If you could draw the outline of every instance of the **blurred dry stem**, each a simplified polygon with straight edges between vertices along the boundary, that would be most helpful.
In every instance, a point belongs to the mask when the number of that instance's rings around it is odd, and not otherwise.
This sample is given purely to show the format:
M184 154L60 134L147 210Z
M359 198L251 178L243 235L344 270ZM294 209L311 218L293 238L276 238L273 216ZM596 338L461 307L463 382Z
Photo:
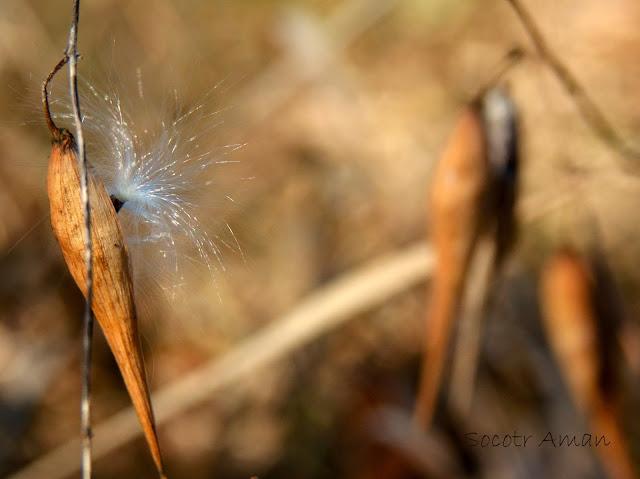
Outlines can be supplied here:
M215 358L174 383L153 394L157 425L161 424L199 403L210 399L213 393L251 374L258 374L260 369L280 359L352 319L358 314L386 301L395 295L424 280L430 275L433 265L433 257L430 248L422 244L416 244L396 253L378 258L371 263L347 273L321 288L302 301L289 313L258 332L242 341L221 357ZM44 477L51 479L61 479L77 471L77 464L73 459L79 441L74 440L40 458L21 471L11 476L10 479L34 479ZM139 434L134 411L128 408L95 428L94 458L99 458L120 447Z
M473 97L474 101L481 101L490 89L494 88L507 73L524 59L525 53L520 47L516 46L507 52L500 60L494 68L495 69Z
M253 112L252 117L256 125L264 126L264 122L281 109L301 87L321 78L339 65L340 55L347 46L392 10L398 0L351 0L340 3L330 14L326 20L316 18L305 8L292 8L284 18L281 35L285 53L255 79L246 85L238 97L240 102L250 106Z
M492 235L479 240L469 274L468 284L463 299L460 325L455 347L450 378L449 401L450 409L461 418L467 417L470 412L475 390L477 365L481 356L482 336L489 307L490 292L496 275L495 265L496 246L495 237Z
M528 34L533 42L538 53L543 60L552 70L576 104L580 113L585 121L602 140L626 159L633 162L623 162L623 172L637 174L640 170L636 162L640 160L640 151L632 146L621 137L580 83L548 45L532 17L519 0L507 0L513 8Z

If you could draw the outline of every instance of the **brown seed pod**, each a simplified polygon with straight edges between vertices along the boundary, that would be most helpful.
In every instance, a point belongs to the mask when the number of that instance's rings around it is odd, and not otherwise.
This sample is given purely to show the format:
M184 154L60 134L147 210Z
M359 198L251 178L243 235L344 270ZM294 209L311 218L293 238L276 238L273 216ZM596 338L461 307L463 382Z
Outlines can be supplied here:
M433 176L428 205L431 241L436 255L436 262L427 314L424 344L424 357L415 412L415 420L424 427L429 427L433 415L449 345L453 320L458 310L467 270L485 216L487 188L490 177L486 142L481 115L476 105L470 105L461 116L439 160Z
M571 392L582 410L588 410L597 401L600 370L599 363L599 352L595 313L591 297L592 279L591 273L586 263L573 250L565 249L555 254L545 267L541 285L541 298L544 315L544 324L548 340L563 371Z
M549 343L559 365L574 401L589 420L594 434L604 436L609 445L605 448L597 448L610 477L620 479L637 477L634 472L617 405L613 394L604 387L605 377L613 374L607 367L606 349L603 342L606 335L602 328L616 328L611 322L605 323L596 304L605 296L605 291L596 288L598 282L592 266L573 250L565 247L556 253L545 266L541 282L541 301L545 328ZM613 305L609 305L603 312L613 309Z
M162 459L159 448L142 354L139 342L136 311L133 293L133 285L128 248L113 204L102 182L90 173L89 178L89 189L93 259L93 277L92 308L119 366L160 475L164 478ZM68 267L76 283L86 297L87 272L85 263L84 216L80 190L80 174L77 149L73 136L67 130L59 130L55 136L48 171L48 194L50 202L52 226Z

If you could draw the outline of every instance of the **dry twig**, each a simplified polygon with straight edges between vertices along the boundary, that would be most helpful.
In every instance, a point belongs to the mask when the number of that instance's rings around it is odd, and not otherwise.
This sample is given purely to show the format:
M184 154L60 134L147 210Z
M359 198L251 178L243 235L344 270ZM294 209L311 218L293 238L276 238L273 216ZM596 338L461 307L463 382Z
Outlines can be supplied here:
M491 236L479 241L469 273L468 285L463 298L460 326L456 342L452 364L449 395L449 404L452 410L461 417L466 418L470 412L475 388L476 374L486 319L488 312L491 286L497 272L494 266L496 251L495 237Z
M631 145L622 138L588 94L584 88L555 54L548 45L532 17L519 0L506 0L513 8L531 39L538 53L543 60L552 70L576 104L581 115L585 121L605 143L625 158L640 160L640 151ZM637 165L629 165L625 163L624 168L637 173Z
M77 41L79 21L79 0L74 0L73 9L73 17L66 56L69 60L69 77L78 152L80 162L81 186L81 197L84 209L85 222L84 226L85 260L87 275L86 298L83 323L84 327L83 338L83 359L81 403L82 474L83 478L91 478L91 419L90 396L91 392L90 373L90 368L92 353L93 319L91 308L93 279L92 268L92 253L91 222L88 181L88 170L77 84Z
M81 199L84 212L84 226L83 230L85 245L85 252L84 257L87 274L86 291L86 299L83 320L84 331L83 340L81 409L82 477L87 478L91 477L91 419L90 396L91 389L90 376L90 367L92 352L93 318L91 307L92 301L92 255L91 222L88 183L88 172L77 84L77 41L79 21L79 0L74 0L72 22L69 34L68 45L63 57L44 80L42 93L45 116L48 126L56 140L60 139L62 131L56 127L51 117L48 99L48 85L54 76L65 64L69 62L69 81L76 135L75 140L77 146L80 168Z

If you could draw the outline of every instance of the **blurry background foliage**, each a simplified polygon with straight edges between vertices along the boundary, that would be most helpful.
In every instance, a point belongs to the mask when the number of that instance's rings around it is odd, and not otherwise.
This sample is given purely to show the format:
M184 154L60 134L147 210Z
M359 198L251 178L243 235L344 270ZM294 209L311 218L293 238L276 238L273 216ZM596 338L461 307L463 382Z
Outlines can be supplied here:
M145 308L141 329L153 390L169 383L292 308L306 294L345 271L383 253L425 239L429 230L424 208L431 168L462 106L509 49L520 44L530 53L532 47L507 2L459 0L355 0L275 1L82 0L79 46L81 76L101 90L115 89L124 97L136 95L136 69L140 68L145 98L160 105L176 92L190 106L221 81L212 108L224 108L224 125L210 134L212 148L237 141L248 144L232 156L242 163L242 176L253 178L232 195L243 207L229 210L228 218L248 261L232 253L225 255L226 272L212 277L193 271L179 300ZM78 435L78 417L81 296L69 277L49 226L45 182L50 143L38 106L40 82L65 49L71 3L40 0L2 0L0 8L0 475L11 471ZM617 168L616 156L588 130L558 80L531 54L504 78L521 112L523 167L518 211L522 234L491 314L481 362L474 427L520 433L583 431L541 334L536 294L538 266L555 246L569 239L580 247L590 242L590 226L595 217L615 275L624 292L628 317L637 317L640 253L637 213L640 203L640 181ZM384 470L365 426L368 410L382 403L408 410L412 406L427 288L422 284L285 359L164 424L159 431L170 476L195 478L382 477ZM640 4L635 0L540 1L527 3L551 46L583 83L619 131L633 143L640 128ZM467 468L482 477L598 477L596 461L588 449L555 450L532 448L522 452L484 450L466 458ZM98 331L93 365L95 424L130 404L107 345ZM142 438L95 464L95 477L145 477L154 470ZM625 419L638 458L640 423L636 412ZM446 441L443 447L457 458L458 445Z

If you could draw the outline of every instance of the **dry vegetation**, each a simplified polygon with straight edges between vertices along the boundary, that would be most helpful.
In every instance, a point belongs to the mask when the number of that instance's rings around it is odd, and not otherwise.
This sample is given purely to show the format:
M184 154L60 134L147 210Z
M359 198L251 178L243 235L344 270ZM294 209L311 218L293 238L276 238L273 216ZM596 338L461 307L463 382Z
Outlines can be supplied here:
M229 252L215 278L198 270L187 271L184 288L164 302L153 287L141 286L141 331L152 391L168 386L293 309L304 297L350 269L427 238L426 198L432 166L465 102L490 75L506 52L518 44L526 51L525 59L503 78L521 112L523 168L518 206L520 239L503 278L494 285L496 295L482 347L477 392L469 419L461 424L440 411L431 434L416 440L400 432L414 402L428 283L415 285L278 360L255 370L163 422L158 431L169 477L223 478L436 477L528 477L603 477L598 457L591 448L470 448L463 435L472 431L491 434L582 434L588 427L573 404L542 331L537 294L539 269L554 247L569 241L580 250L600 241L624 297L629 341L637 327L640 245L636 216L640 203L640 177L588 128L558 80L537 57L524 31L506 1L419 0L195 1L85 1L82 6L79 46L81 75L99 89L124 88L124 95L136 95L137 68L141 71L145 97L160 104L177 90L187 105L197 101L221 81L215 101L226 123L211 133L211 147L247 142L233 157L241 162L240 175L248 177L232 195L241 206L226 215L245 256ZM44 0L3 0L0 9L0 475L9 474L77 436L82 297L70 277L49 226L45 183L49 136L37 105L39 82L62 54L70 10ZM634 145L640 127L640 4L635 0L563 2L527 1L549 44L581 81L620 133ZM98 332L93 367L94 422L98 424L130 404L105 339ZM141 435L95 462L94 477L151 477L154 467ZM624 425L636 462L640 462L640 421L636 414L638 358L627 357L619 369L628 386L623 399ZM410 450L424 440L428 453L412 456Z

